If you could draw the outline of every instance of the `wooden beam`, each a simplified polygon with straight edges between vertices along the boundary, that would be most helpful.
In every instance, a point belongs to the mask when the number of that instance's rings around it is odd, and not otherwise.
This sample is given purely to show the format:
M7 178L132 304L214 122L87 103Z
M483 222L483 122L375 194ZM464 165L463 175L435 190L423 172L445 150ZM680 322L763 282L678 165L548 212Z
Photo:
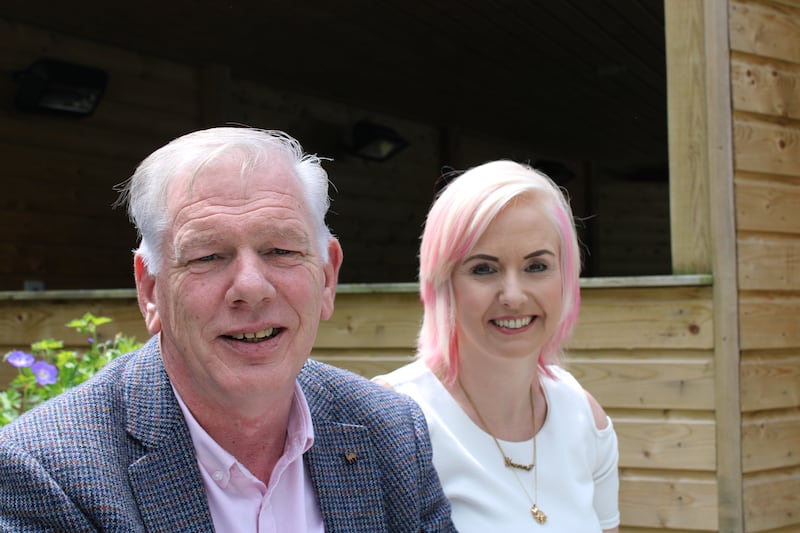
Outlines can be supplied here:
M729 2L703 1L706 69L708 184L711 239L711 260L714 279L713 291L714 341L716 376L717 477L719 497L719 531L742 533L745 529L742 460L742 431L739 328L734 180L734 159L732 113Z
M706 149L708 134L706 92L705 47L703 37L703 3L692 0L672 0L664 3L667 71L667 95L670 183L670 209L672 268L672 274L703 273L711 272L711 232L709 226L708 156Z

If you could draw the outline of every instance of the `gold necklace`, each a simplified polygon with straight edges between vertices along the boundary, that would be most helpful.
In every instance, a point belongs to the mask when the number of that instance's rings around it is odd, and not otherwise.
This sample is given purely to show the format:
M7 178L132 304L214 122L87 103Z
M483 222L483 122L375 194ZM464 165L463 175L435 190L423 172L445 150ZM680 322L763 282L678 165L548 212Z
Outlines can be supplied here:
M536 444L535 409L535 395L532 388L530 394L530 401L532 414L533 432L533 453L532 464L524 465L515 462L508 457L504 452L498 440L494 435L481 415L472 399L460 380L460 376L457 376L457 382L465 397L483 426L492 438L497 448L504 460L505 466L511 468L514 476L528 498L531 502L530 512L537 523L542 524L546 522L547 518L546 514L539 508L536 502L538 498L538 467L534 472L534 496L532 499L530 495L514 469L529 471L536 466L537 449Z

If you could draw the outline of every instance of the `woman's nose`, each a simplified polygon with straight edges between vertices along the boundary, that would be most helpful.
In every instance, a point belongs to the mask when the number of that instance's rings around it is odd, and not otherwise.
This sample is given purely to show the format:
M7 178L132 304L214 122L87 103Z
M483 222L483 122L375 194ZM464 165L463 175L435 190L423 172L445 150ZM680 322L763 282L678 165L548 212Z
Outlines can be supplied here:
M508 307L515 308L522 304L527 298L527 296L521 282L517 276L513 274L509 274L504 276L499 296L500 303Z

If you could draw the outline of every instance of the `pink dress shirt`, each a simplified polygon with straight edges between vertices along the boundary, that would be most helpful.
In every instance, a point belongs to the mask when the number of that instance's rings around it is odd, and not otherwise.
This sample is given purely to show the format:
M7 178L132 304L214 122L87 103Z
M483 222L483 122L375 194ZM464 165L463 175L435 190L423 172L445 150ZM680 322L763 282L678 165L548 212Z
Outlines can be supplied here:
M215 529L218 533L253 533L304 532L323 533L324 528L318 500L303 462L303 453L312 446L314 438L311 417L307 402L301 388L296 384L288 422L287 437L283 453L276 464L267 486L259 480L244 466L212 439L196 420L186 406L176 390L175 395L182 410L190 432L204 484Z

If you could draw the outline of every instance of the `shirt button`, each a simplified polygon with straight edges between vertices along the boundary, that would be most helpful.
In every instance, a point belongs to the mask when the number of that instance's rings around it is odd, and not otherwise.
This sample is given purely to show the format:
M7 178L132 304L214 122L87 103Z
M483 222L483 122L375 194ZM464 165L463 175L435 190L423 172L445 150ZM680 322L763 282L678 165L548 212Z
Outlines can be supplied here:
M215 472L214 470L213 476L212 476L215 481L221 481L224 477L224 472L220 470L216 470Z

